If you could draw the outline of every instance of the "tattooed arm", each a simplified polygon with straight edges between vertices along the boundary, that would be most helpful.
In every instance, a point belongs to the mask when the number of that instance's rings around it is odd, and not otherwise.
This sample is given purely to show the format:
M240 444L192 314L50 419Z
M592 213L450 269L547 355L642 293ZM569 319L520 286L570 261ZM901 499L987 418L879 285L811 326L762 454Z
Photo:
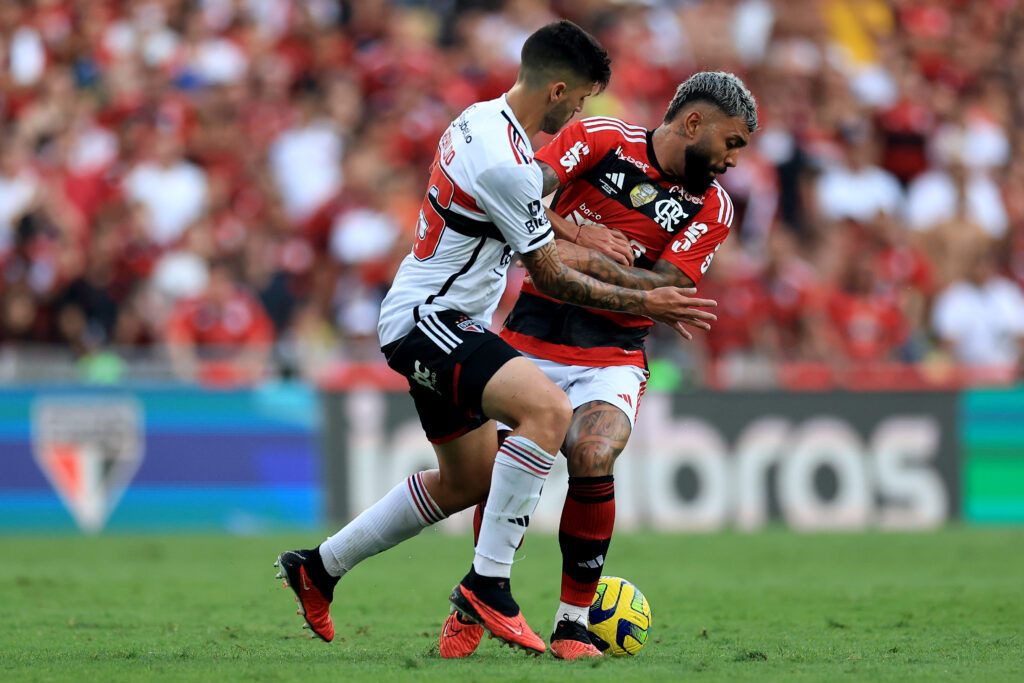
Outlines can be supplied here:
M648 290L666 286L689 288L695 286L691 278L673 264L660 260L656 262L653 270L648 270L624 266L602 253L560 240L557 244L560 260L569 267L608 283L630 288Z
M709 322L717 318L712 314L690 306L705 307L718 305L714 301L689 297L694 292L672 287L662 287L644 291L606 283L572 269L561 262L555 242L549 242L535 250L520 254L520 258L527 269L537 289L543 294L573 304L608 310L627 312L647 316L670 325L686 338L693 338L681 325L686 324L707 328Z
M632 265L634 256L632 248L627 237L621 232L596 223L588 223L580 225L564 218L550 209L547 209L547 216L555 232L556 237L603 253L616 262L626 266ZM548 163L538 160L536 161L542 172L543 183L542 190L543 196L547 196L562 184L556 171Z
M542 196L546 196L552 193L561 185L561 181L555 169L548 164L538 159L536 161L542 172Z

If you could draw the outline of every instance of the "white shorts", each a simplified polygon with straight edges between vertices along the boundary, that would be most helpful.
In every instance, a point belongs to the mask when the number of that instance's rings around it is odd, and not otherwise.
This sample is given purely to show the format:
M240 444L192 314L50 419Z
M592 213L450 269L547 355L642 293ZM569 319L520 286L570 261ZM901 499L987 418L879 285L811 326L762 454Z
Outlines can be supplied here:
M533 361L552 382L566 393L574 410L583 404L593 401L602 401L618 407L629 418L631 429L635 424L640 402L646 387L647 373L644 369L631 365L602 367L567 365L521 352L523 356ZM508 428L503 425L499 424L499 428Z

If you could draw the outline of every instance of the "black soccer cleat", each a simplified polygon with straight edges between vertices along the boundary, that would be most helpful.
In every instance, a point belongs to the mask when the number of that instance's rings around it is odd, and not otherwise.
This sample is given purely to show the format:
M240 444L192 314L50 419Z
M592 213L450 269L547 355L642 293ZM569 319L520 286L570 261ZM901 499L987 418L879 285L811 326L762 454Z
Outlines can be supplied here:
M602 653L591 641L587 628L578 622L569 620L563 620L558 622L550 640L550 650L557 659L572 660L583 658L603 657Z

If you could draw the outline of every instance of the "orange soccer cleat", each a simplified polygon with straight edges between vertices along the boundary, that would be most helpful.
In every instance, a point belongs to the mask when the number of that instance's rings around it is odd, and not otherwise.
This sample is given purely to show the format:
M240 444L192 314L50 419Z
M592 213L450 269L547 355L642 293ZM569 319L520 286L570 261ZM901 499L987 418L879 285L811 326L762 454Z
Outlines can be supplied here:
M319 556L313 556L320 551L314 549L289 551L281 554L273 565L280 569L276 577L284 579L284 586L292 589L301 608L296 612L304 618L308 629L325 642L330 642L334 636L334 626L329 610L333 597L333 591L338 579L327 574L322 565Z
M518 606L512 598L508 579L493 579L486 577L480 577L472 569L463 582L456 586L450 596L450 604L465 620L477 623L494 638L535 655L541 655L546 649L544 642L527 624Z
M479 645L484 632L483 627L476 623L465 619L458 611L451 613L445 621L441 632L439 646L440 653L443 658L461 658L471 655Z
M564 620L558 622L555 631L551 637L550 647L552 655L559 659L568 660L587 658L603 657L602 652L595 647L591 641L586 627L578 622Z

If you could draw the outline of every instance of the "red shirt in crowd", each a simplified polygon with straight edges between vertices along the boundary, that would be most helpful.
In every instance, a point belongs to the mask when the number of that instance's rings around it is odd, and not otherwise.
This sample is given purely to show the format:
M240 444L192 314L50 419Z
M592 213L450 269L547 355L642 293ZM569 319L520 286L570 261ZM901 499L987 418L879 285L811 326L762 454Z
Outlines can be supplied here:
M260 303L247 293L236 289L220 304L207 297L181 300L176 305L168 323L167 336L169 343L216 347L258 346L270 344L274 337L273 325Z

